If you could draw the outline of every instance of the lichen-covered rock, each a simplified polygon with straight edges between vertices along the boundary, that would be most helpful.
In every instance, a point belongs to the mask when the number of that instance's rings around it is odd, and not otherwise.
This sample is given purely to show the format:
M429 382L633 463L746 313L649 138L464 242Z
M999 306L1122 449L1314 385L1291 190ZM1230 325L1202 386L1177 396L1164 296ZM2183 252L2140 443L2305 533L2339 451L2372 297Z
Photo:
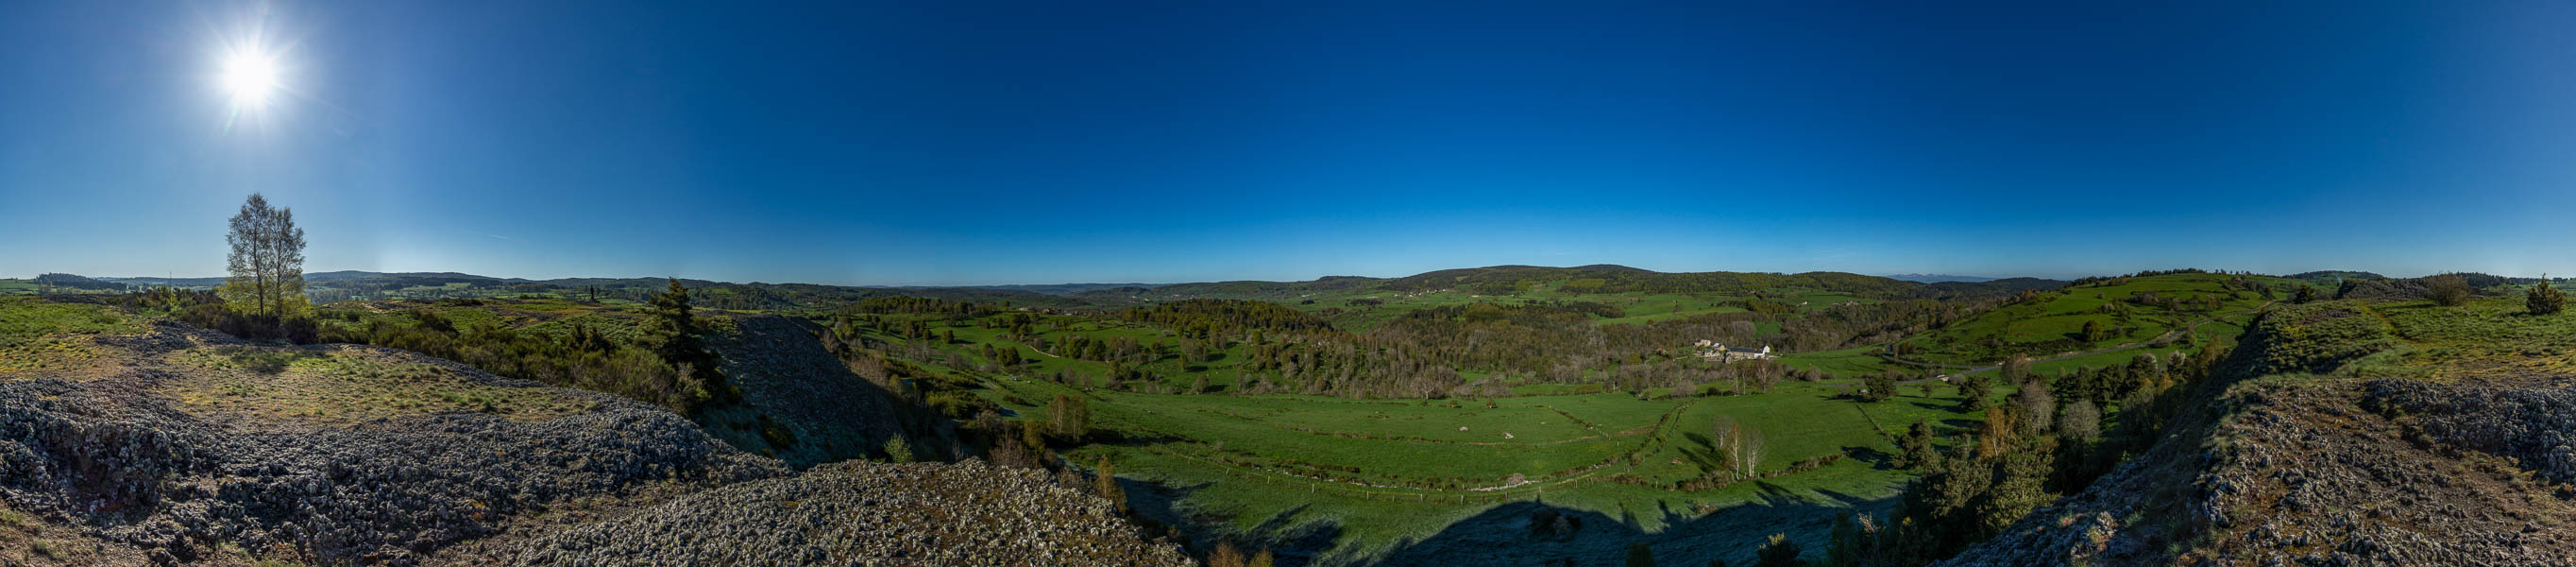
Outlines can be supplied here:
M254 344L157 320L139 333L80 338L86 364L0 371L0 500L47 536L92 543L74 556L93 563L242 565L269 558L318 565L488 565L500 562L573 565L1018 564L1187 565L1177 546L1147 542L1104 501L1053 485L1036 473L969 464L827 465L799 475L779 460L744 453L668 410L614 396L497 377L463 365L398 350L348 345L295 347ZM884 434L884 417L806 412L798 420L879 419L848 426L859 435ZM442 405L418 403L418 395L499 396L513 401ZM771 364L782 372L767 379L793 381L793 367Z
M1055 485L1038 473L968 461L955 464L881 464L852 462L821 466L794 477L749 482L699 493L619 518L527 540L506 556L504 564L528 566L585 565L1192 565L1176 545L1146 541L1104 500Z

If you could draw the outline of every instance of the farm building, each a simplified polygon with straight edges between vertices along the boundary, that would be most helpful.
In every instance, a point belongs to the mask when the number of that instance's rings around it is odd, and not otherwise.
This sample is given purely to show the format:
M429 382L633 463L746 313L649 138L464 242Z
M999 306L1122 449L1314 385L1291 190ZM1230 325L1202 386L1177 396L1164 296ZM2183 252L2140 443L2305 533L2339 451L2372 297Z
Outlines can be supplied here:
M1708 340L1701 340L1694 343L1700 350L1700 356L1704 358L1724 362L1740 360L1767 359L1773 357L1775 353L1771 347L1767 345L1757 349L1753 348L1731 348L1723 344Z

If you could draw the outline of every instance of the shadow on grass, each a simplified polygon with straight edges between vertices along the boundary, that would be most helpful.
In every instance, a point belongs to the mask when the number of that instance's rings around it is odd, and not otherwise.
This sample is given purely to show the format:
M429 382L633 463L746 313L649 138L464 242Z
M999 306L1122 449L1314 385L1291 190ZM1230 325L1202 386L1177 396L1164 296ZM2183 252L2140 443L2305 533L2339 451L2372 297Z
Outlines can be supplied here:
M1249 529L1236 529L1227 518L1210 512L1185 510L1181 505L1192 494L1207 487L1209 483L1174 486L1122 477L1120 483L1128 496L1128 504L1134 513L1179 532L1194 557L1203 557L1220 542L1230 544L1246 555L1265 549L1273 551L1276 567L1294 567L1312 564L1318 554L1330 551L1344 532L1339 522L1329 519L1301 519L1312 505L1301 505L1279 511Z
M1455 523L1424 540L1403 542L1364 565L1624 565L1627 546L1640 541L1649 544L1659 565L1703 565L1716 558L1730 565L1753 564L1755 552L1771 534L1785 534L1813 556L1822 554L1837 516L1856 513L1882 514L1895 503L1895 497L1869 499L1831 491L1808 493L1758 481L1752 500L1702 515L1657 504L1653 510L1621 510L1621 517L1533 500L1504 504ZM1651 523L1662 526L1650 533L1644 526ZM1659 522L1644 522L1640 516L1651 516Z
M1886 470L1894 468L1895 456L1870 447L1858 446L1846 446L1841 448L1842 453L1848 458L1870 463L1873 469Z

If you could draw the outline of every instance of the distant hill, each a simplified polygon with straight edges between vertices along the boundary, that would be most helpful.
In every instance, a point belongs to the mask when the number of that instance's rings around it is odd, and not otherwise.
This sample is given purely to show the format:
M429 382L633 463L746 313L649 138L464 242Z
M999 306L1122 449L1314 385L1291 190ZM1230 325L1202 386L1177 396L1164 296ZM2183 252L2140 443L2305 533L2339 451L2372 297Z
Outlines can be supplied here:
M1981 281L1950 281L1929 283L1924 287L1942 292L1939 297L1950 298L2007 297L2024 291L2057 289L2068 285L2068 281L2038 278L2016 277Z
M96 290L118 290L124 288L124 284L105 281L70 274L48 273L34 278L33 282L38 285L51 287Z
M1328 276L1306 281L1234 281L1161 284L1129 283L1084 283L971 286L852 286L788 283L738 283L683 279L683 284L700 291L701 306L745 310L826 308L872 297L901 295L1043 307L1118 307L1189 298L1218 298L1296 301L1320 294L1419 293L1445 290L1484 295L1513 295L1535 290L1557 293L1696 293L1745 294L1784 289L1823 290L1874 299L1980 299L2006 297L2025 290L2053 289L2066 283L2049 279L1911 275L1952 279L1927 282L1840 272L1773 273L1757 272L1661 272L1620 265L1600 264L1570 267L1507 265L1439 270L1401 277ZM666 278L565 278L538 280L448 272L389 273L345 270L307 273L308 295L321 302L386 299L431 299L537 295L596 295L600 298L639 301L668 285ZM168 286L203 289L221 285L225 278L116 277L92 278L59 275L111 286Z
M2291 279L2326 285L2335 285L2347 280L2366 280L2389 279L2385 276L2374 272L2328 270L2326 271L2313 271L2285 276Z
M1089 291L1108 289L1143 289L1151 287L1156 284L1134 283L1067 283L1063 284L1028 284L1006 285L962 286L967 288L1029 292L1051 295L1071 295Z
M1992 281L1999 278L1938 274L1895 274L1884 276L1888 278L1921 283L1966 282L1974 283Z

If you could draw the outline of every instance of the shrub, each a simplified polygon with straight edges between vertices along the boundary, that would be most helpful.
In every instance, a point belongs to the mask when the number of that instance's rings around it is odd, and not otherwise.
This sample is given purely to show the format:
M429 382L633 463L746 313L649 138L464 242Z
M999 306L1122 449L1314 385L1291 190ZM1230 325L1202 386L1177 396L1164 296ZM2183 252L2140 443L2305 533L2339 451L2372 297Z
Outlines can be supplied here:
M885 444L884 449L888 456L890 462L901 463L913 462L915 457L908 443L904 437L897 435L891 439Z
M1784 534L1774 534L1768 537L1767 543L1758 550L1756 565L1762 567L1796 567L1800 565L1799 557L1802 551L1796 543L1787 539Z
M174 318L196 326L251 340L282 339L298 344L312 344L321 340L319 326L312 318L301 316L288 317L243 313L229 308L225 303L219 301L191 305L174 313Z
M2465 278L2457 274L2444 274L2424 279L2427 297L2440 306L2457 306L2465 304L2473 294Z
M2560 312L2565 306L2566 298L2562 292L2551 287L2548 281L2544 279L2527 292L2526 302L2528 310L2535 315L2546 315Z

